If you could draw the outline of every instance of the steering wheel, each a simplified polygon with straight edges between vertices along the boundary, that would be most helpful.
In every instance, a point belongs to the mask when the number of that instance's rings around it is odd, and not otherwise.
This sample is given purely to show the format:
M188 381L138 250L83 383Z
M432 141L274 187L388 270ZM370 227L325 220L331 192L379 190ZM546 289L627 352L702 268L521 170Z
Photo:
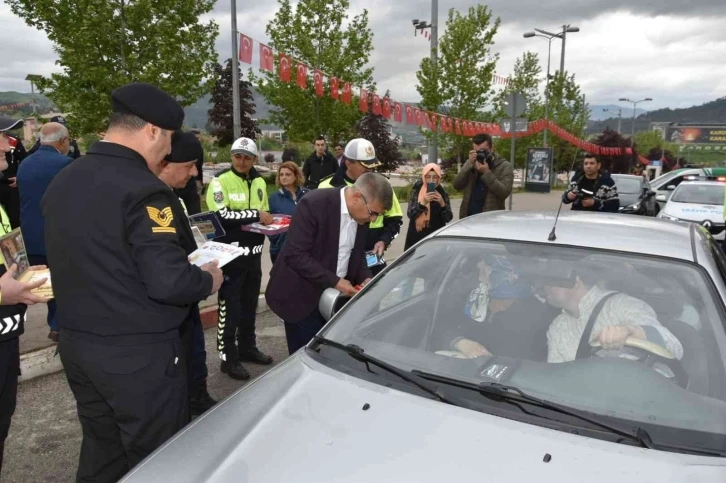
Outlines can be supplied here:
M689 377L682 364L669 350L661 346L650 341L634 337L629 337L625 340L624 347L628 347L644 353L643 357L639 357L638 361L662 374L653 367L654 363L659 362L668 367L674 375L675 381L677 385L685 389L687 388ZM600 341L593 341L590 345L593 350L592 356L602 347Z

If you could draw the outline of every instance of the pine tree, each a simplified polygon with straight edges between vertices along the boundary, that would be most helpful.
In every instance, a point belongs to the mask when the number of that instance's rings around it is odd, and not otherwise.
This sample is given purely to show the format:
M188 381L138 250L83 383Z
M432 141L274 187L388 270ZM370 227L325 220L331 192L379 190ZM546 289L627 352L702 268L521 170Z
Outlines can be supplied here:
M213 106L208 112L209 119L210 133L216 137L220 146L230 145L234 142L233 125L232 65L231 59L227 59L225 66L219 65L215 68L216 81L212 90L212 101ZM255 139L261 132L256 123L252 118L256 112L250 82L244 81L240 71L239 82L240 110L241 116L241 136Z
M374 114L372 111L373 107L372 94L369 94L368 113L357 123L358 136L371 142L375 149L377 159L383 164L377 170L383 172L393 172L402 163L403 157L399 149L399 141L391 136L392 130L389 121L381 115ZM388 91L384 97L389 97Z

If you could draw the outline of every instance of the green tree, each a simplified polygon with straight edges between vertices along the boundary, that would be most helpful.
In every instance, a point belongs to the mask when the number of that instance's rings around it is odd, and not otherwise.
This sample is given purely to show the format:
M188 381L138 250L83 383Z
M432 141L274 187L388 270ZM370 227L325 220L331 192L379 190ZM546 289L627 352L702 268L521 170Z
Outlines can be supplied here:
M208 121L211 128L210 133L218 138L218 144L222 146L231 145L234 141L234 135L232 71L232 61L228 59L225 66L215 65L215 82L211 94L212 107L208 111ZM255 140L261 131L252 117L256 111L250 83L242 79L240 74L238 87L240 100L240 116L241 136Z
M280 6L273 20L268 23L266 31L270 39L270 46L278 53L284 53L312 68L320 69L326 75L341 78L341 90L343 81L372 90L375 86L372 76L373 68L367 67L372 49L372 33L368 25L368 14L367 10L349 20L347 12L350 5L349 0L301 0L293 10L290 0L279 0ZM334 99L330 96L328 84L324 86L324 97L316 97L313 79L308 80L306 90L296 86L296 69L292 68L291 83L285 83L279 79L278 71L280 58L276 55L274 72L264 71L253 77L259 90L269 103L276 107L271 113L270 122L283 128L291 139L304 139L312 141L317 135L323 134L329 139L350 138L355 131L355 125L362 116L355 100L349 105Z
M69 112L69 123L77 135L103 130L111 109L110 94L113 89L129 82L148 82L156 85L177 98L184 105L190 105L209 90L208 76L216 64L215 39L218 34L218 26L214 21L200 22L200 16L210 13L215 0L86 0L79 2L45 0L7 0L14 14L24 19L27 24L45 32L54 45L62 71L38 82L37 86L64 112Z
M579 85L575 82L575 76L557 72L550 82L548 91L549 95L549 118L559 126L579 138L583 138L589 117L589 109ZM551 133L548 137L548 145L553 148L554 168L559 171L569 169L578 153L578 148L567 141L558 138Z
M373 113L372 100L372 95L369 101L369 111L359 122L357 128L359 137L369 140L374 145L376 157L382 164L377 170L381 172L392 172L403 162L403 157L399 149L399 141L392 137L392 130L389 122L385 117ZM386 96L389 95L387 91Z
M678 152L678 145L673 143L666 142L662 135L654 131L642 131L635 134L634 141L636 152L644 155L654 149L664 149L673 152Z
M442 111L454 118L485 121L491 120L484 114L486 107L490 104L494 93L491 88L492 80L499 54L492 54L493 39L501 23L499 18L494 19L491 11L487 6L478 5L470 8L465 15L454 9L449 9L445 32L440 40L435 67L429 58L422 59L417 76L417 89L422 98L421 105L423 109L434 111ZM439 145L457 151L468 153L470 146L469 140L454 133L439 133L437 134ZM425 132L426 136L430 138L433 133Z

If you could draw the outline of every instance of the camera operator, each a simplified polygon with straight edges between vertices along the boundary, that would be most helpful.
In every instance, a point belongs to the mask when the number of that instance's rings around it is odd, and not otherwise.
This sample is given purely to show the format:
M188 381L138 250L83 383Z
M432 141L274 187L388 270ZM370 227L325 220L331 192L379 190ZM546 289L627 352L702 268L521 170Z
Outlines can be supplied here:
M563 195L563 203L572 205L572 210L608 212L618 212L620 205L616 186L614 181L608 173L601 173L601 163L593 154L586 154L583 163L583 170L575 173L567 190Z
M480 213L505 209L505 202L507 198L511 194L514 176L511 164L507 161L501 158L494 152L492 138L487 134L477 134L472 139L473 148L468 158L455 178L453 185L456 190L463 191L463 199L460 210L460 219Z

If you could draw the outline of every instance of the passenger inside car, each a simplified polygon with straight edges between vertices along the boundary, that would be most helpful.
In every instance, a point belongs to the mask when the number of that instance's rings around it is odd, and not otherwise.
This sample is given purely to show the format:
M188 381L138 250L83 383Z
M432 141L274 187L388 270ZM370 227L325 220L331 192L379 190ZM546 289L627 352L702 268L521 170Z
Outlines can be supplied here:
M683 348L679 340L659 322L653 308L645 302L624 293L603 290L595 283L597 274L579 273L575 275L574 285L567 287L552 285L545 285L544 290L549 305L562 309L562 313L555 318L547 331L548 351L547 362L568 362L576 358L580 341L587 326L591 321L592 328L589 337L589 343L599 342L604 350L618 350L622 348L629 337L650 341L668 350L679 361L683 356Z

